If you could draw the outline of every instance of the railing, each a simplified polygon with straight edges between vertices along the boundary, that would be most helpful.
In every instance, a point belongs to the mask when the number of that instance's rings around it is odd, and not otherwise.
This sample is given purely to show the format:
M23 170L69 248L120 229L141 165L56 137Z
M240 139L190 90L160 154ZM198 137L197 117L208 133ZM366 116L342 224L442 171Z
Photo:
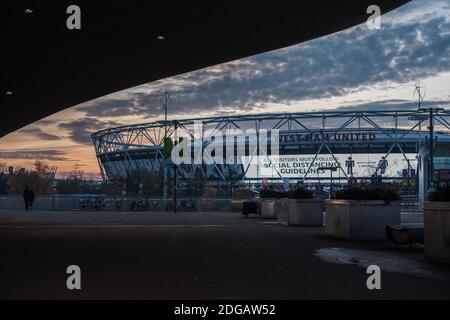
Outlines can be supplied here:
M116 198L104 196L98 197L74 196L57 196L36 197L33 208L35 210L77 211L125 211L148 212L154 212L173 211L173 199L166 200L159 198L127 197ZM206 199L181 198L177 200L177 211L194 212L199 212L218 211L225 212L232 211L232 204L235 202L242 202L242 200L228 199L214 199L216 198ZM0 196L0 209L24 210L24 203L21 196ZM402 195L401 206L403 212L421 212L417 195Z
M150 212L173 211L173 199L169 199L137 197L109 197L104 195L100 196L72 195L56 195L52 196L44 196L36 197L33 206L33 210L48 211L52 210L59 211L125 211ZM192 211L196 212L215 211L231 211L231 199L203 199L179 198L177 201L177 211ZM0 196L0 209L24 210L24 202L22 196L9 195L11 196Z

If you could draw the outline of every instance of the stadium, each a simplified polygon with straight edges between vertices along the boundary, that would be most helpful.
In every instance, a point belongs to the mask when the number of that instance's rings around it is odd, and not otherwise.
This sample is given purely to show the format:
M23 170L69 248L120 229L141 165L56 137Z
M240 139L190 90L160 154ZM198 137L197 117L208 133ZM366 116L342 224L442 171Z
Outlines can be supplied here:
M192 149L195 144L201 144L202 151L209 145L212 136L229 129L253 129L256 133L278 131L279 155L274 156L256 151L250 152L249 139L245 140L245 162L236 164L219 163L182 165L176 167L178 179L185 180L201 178L210 181L259 183L264 179L279 181L311 181L335 179L345 181L350 178L359 179L367 179L374 175L380 176L384 180L413 180L421 176L424 181L428 180L430 140L434 146L432 155L434 162L433 172L445 178L445 170L450 169L450 111L437 109L399 110L343 111L224 116L217 117L162 121L108 129L94 133L92 137L102 175L105 180L124 180L132 170L145 170L155 173L162 172L166 167L173 175L174 167L167 152L164 141L180 139L174 137L175 130L181 131L192 138ZM194 125L199 123L206 134L198 135ZM238 149L238 142L234 149Z

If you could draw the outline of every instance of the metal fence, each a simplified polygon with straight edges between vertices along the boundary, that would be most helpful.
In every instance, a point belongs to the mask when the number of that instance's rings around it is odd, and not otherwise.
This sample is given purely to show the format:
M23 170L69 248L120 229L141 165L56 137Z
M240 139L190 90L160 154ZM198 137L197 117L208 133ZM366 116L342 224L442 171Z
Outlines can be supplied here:
M150 212L173 211L174 202L171 198L167 200L158 198L128 197L124 197L118 198L103 196L67 195L62 196L58 195L44 197L36 197L33 206L33 210L86 211L133 211ZM177 211L206 212L210 211L221 212L231 211L231 199L203 199L179 198L177 201ZM24 210L24 202L22 196L2 196L0 199L0 209Z

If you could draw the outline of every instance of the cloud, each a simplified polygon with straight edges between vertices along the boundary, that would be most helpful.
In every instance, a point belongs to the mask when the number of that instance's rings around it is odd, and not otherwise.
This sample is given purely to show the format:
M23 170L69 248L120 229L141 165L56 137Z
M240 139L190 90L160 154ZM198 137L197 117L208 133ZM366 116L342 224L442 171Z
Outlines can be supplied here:
M383 110L387 111L404 110L417 110L418 108L417 102L407 100L399 99L395 99L393 100L385 100L353 104L346 105L333 109L333 111L368 111ZM438 100L436 101L424 101L421 106L422 109L426 109L432 107L434 108L439 107L446 108L450 108L450 100Z
M418 110L417 102L399 99L392 100L386 100L349 104L326 111L340 112L351 111L349 112L376 111L414 111ZM440 100L436 101L426 101L420 106L423 109L440 107L450 111L450 100ZM370 118L381 127L390 128L394 128L394 122L392 117L378 117L374 115ZM337 128L350 118L346 117L334 119L330 118L326 120L326 124L331 127ZM416 124L415 122L408 119L408 117L398 117L398 127L410 127ZM318 129L321 125L321 121L312 120L308 122L310 128L314 127ZM448 131L448 128L445 128L438 123L435 123L436 130L441 130ZM367 125L366 121L362 121L362 125ZM353 125L354 126L358 125L357 124L356 120Z
M85 112L86 117L103 118L101 117L116 118L131 116L138 116L144 119L151 118L160 117L164 115L164 110L161 103L161 98L163 95L163 91L155 93L140 92L132 93L128 93L128 99L103 98L77 108L78 111ZM251 100L243 101L242 106L238 100L235 105L223 105L219 98L216 102L212 102L210 97L203 103L199 100L202 97L197 97L197 103L184 103L179 100L180 96L177 92L177 99L172 99L168 106L169 114L178 114L182 113L189 114L213 112L216 114L233 114L242 110L243 106L247 112L252 111L256 111L260 108ZM214 104L206 107L207 102Z
M43 131L42 129L38 128L26 128L20 130L21 133L34 136L39 139L44 140L52 141L61 140L61 137Z
M39 120L34 123L34 125L44 126L48 126L56 123L57 122L53 119L45 118L40 120Z
M83 106L76 109L85 112L87 117L118 117L134 115L138 115L144 112L147 114L151 113L151 108L146 108L142 106L135 103L135 99L132 98L128 100L103 99L96 100L87 106Z
M62 129L67 130L69 135L69 138L73 141L80 144L90 145L92 144L91 135L94 132L111 127L119 126L119 122L109 121L102 121L97 119L91 118L84 118L69 122L61 123L57 126Z
M276 103L289 104L295 101L326 98L341 96L370 88L381 88L392 85L413 82L450 71L450 21L445 17L450 11L449 6L439 5L427 10L424 19L414 19L430 2L413 1L413 3L389 14L382 21L382 30L369 30L364 24L342 32L284 49L262 54L158 81L127 90L119 95L120 99L115 98L114 94L79 109L91 117L118 117L132 115L138 115L144 118L157 116L163 114L159 100L166 89L171 90L172 102L169 107L172 114L259 112L267 103ZM401 23L394 20L397 16L402 17Z
M65 158L66 153L60 150L18 150L10 151L0 150L0 154L2 159L9 159L32 160L38 160L61 161L75 161L77 160L72 160L66 157Z

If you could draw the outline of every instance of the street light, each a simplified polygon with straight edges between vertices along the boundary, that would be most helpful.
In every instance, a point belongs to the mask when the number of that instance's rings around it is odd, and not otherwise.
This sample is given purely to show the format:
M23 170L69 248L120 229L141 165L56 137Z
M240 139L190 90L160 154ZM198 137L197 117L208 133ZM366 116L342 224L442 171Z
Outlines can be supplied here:
M428 112L429 124L428 128L429 130L429 170L428 181L429 185L428 194L432 193L436 191L434 184L434 113L436 113L444 111L444 109L439 107L433 109L431 106L428 110L424 109L420 109L419 112Z
M162 107L164 111L164 145L167 143L168 135L167 119L168 115L168 104L171 100L170 94L167 90L164 94L164 98L161 98L160 101ZM163 178L164 179L163 184L163 195L166 206L166 211L168 211L168 171L167 164L170 160L168 159L164 159Z

